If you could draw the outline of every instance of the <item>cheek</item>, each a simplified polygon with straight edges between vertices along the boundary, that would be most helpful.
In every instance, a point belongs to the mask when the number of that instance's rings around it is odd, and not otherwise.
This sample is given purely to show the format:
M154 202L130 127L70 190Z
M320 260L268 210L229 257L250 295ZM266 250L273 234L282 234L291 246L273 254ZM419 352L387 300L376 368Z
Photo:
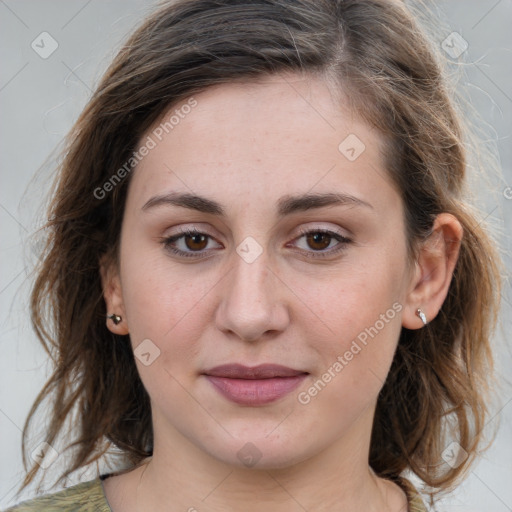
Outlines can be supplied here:
M191 411L199 415L205 414L200 408L194 410L194 404L184 390L194 377L197 370L193 363L198 360L199 346L195 341L200 339L207 316L205 310L208 294L215 284L215 280L205 275L203 279L194 278L190 273L177 268L164 257L158 255L139 257L133 253L123 261L121 272L124 277L122 285L130 337L140 377L151 398L152 403L164 408L170 407L174 414L180 414L184 411ZM149 364L137 355L141 352L151 352ZM149 350L138 348L145 346L150 339ZM174 397L169 405L169 396Z
M390 303L383 299L381 307L361 307L338 309L338 318L330 322L330 328L336 333L325 337L316 348L321 351L319 365L297 398L301 404L310 404L319 411L328 423L332 422L333 428L345 428L361 415L366 408L374 404L385 381L394 355L401 328L400 312L403 306L398 302Z
M384 330L382 324L387 325L398 316L397 309L402 309L397 306L393 309L393 304L399 304L402 299L402 287L398 272L393 272L390 262L382 262L381 266L374 261L359 263L357 268L349 265L329 275L325 275L320 281L312 277L295 287L297 294L313 315L317 321L309 325L313 328L322 325L322 331L331 334L334 346L341 349L345 343L353 339L377 322L379 331Z
M380 256L361 260L356 267L348 266L320 284L312 282L302 288L304 303L311 305L320 321L306 323L310 332L306 336L311 340L317 340L315 347L321 363L317 369L318 391L328 387L331 391L325 394L325 400L338 400L346 405L375 398L384 383L391 364L401 330L402 292L401 268L396 255L392 257L381 250Z
M123 296L132 345L136 347L142 340L149 338L161 350L162 362L172 350L172 362L191 355L195 347L191 341L198 338L202 328L202 323L206 318L205 312L208 302L208 295L215 286L217 280L212 273L205 272L203 276L197 276L197 271L193 265L176 265L158 249L144 252L136 250L122 257L121 271Z

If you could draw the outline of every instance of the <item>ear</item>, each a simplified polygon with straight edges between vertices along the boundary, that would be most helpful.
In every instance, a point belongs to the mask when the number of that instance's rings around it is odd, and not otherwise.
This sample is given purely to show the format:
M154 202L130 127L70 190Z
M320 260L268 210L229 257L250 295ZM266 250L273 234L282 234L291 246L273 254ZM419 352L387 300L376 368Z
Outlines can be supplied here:
M106 318L106 326L112 333L120 335L125 335L129 333L127 322L122 293L122 289L117 265L109 255L104 255L100 260L100 272L105 303L106 303L107 315L115 314L121 317L121 321L116 325L112 319Z
M430 236L421 245L410 285L402 318L402 326L411 329L417 329L423 327L423 323L416 313L418 308L424 312L428 322L436 317L447 295L459 253L463 232L463 228L456 217L447 213L442 213L437 216Z

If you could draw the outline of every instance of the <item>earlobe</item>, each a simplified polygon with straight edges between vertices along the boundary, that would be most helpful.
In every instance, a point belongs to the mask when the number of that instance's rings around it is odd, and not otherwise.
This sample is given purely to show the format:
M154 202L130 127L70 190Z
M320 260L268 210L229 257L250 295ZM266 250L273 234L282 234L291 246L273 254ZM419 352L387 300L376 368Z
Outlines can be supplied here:
M127 323L122 293L122 289L117 265L109 258L105 255L100 260L100 272L104 298L107 312L106 317L106 326L112 333L120 335L125 335L129 333Z
M423 327L437 316L448 293L453 274L458 257L463 233L463 229L457 218L447 213L443 213L437 216L433 226L431 235L424 241L420 247L415 269L402 318L402 325L409 329L418 329Z

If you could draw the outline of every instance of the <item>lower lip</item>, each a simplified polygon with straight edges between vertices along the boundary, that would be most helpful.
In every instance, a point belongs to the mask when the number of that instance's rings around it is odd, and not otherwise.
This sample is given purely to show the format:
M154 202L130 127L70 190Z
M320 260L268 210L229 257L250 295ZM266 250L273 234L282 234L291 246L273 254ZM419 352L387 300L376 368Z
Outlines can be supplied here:
M279 377L264 379L238 379L212 376L206 375L207 379L212 383L216 390L226 398L236 403L244 405L263 405L275 401L291 392L301 384L307 375L307 373L290 377Z

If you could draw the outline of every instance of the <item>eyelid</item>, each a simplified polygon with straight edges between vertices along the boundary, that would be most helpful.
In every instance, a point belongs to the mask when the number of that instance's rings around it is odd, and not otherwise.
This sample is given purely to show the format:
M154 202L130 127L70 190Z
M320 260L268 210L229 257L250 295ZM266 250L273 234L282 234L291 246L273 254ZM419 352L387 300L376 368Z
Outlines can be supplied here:
M334 227L327 227L320 225L315 224L313 225L308 224L307 226L302 225L298 228L299 236L305 235L314 232L322 232L326 233L335 234L343 239L350 240L350 236L342 232Z

